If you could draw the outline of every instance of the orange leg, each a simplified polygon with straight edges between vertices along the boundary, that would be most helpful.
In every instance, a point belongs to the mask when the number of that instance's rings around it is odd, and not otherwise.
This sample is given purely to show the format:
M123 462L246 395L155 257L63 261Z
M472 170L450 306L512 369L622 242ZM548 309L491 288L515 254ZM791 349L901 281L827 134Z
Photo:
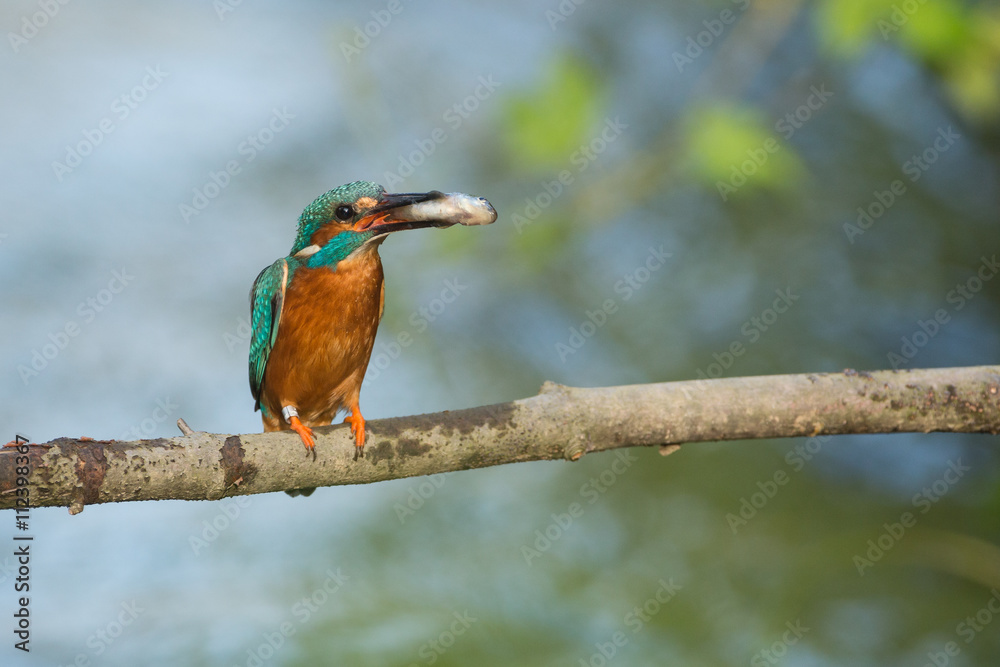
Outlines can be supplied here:
M359 456L363 457L364 446L366 439L366 433L365 420L361 413L359 405L356 403L351 406L351 415L344 420L344 423L350 423L352 433L355 437L356 444L355 461Z
M311 453L314 459L316 458L314 436L312 430L308 427L302 424L298 416L291 416L290 421L290 428L298 433L306 449L307 456Z

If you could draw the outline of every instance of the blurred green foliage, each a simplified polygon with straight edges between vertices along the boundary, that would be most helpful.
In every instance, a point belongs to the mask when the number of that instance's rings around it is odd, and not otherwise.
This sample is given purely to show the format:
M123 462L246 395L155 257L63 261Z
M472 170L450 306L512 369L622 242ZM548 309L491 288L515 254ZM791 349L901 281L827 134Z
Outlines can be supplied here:
M878 44L892 43L897 44L918 59L941 70L942 82L958 107L972 118L985 121L993 120L1000 109L1000 9L994 3L972 3L959 0L825 0L817 13L817 24L825 44L832 52L842 56L857 56Z
M529 89L508 94L504 101L504 119L505 145L510 152L510 158L521 170L542 169L562 165L570 154L583 142L595 121L603 100L603 89L597 74L584 60L567 53L562 53L554 56L540 72L544 72L544 79Z
M804 166L795 153L794 148L781 144L779 137L764 119L764 113L750 106L741 107L718 105L713 107L693 109L681 123L683 135L687 140L687 156L690 161L691 170L707 184L716 188L720 182L732 186L738 194L744 184L749 184L748 190L763 188L783 192L795 190Z

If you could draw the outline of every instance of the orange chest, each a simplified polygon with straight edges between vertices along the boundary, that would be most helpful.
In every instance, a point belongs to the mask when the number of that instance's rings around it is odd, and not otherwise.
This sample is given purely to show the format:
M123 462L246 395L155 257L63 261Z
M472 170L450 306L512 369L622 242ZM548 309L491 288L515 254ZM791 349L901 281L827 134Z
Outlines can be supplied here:
M380 259L376 251L372 250L358 257L340 262L335 269L328 267L311 268L303 267L296 270L286 291L279 335L287 329L295 337L315 341L321 338L337 338L354 333L373 336L381 316L384 300L384 277Z
M270 414L279 414L284 404L296 405L305 423L328 423L337 409L356 400L373 346L382 310L384 289L381 263L377 253L373 250L338 264L336 268L297 268L286 290L277 338L265 372L263 401Z

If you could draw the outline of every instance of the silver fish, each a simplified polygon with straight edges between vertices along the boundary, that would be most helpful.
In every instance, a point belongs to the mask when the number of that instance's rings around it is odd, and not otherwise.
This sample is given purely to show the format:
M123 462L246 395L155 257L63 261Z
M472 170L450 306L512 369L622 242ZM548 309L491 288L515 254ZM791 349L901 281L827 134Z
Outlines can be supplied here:
M485 198L473 196L461 193L444 193L441 197L397 208L392 210L390 219L397 219L415 222L443 221L452 224L456 223L468 226L475 226L491 224L498 218L497 213L493 206Z

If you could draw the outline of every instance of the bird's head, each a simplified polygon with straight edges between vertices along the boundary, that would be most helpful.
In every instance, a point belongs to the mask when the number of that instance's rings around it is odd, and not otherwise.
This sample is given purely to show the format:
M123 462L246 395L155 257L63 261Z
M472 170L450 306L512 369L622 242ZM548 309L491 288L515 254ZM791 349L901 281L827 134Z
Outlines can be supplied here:
M379 241L391 232L428 227L448 227L455 224L476 225L492 223L496 218L496 212L486 199L455 193L446 194L436 191L421 193L387 193L383 187L373 182L357 181L336 188L320 196L304 210L300 217L297 236L291 251L292 255L310 256L332 243L344 249L344 257L371 241Z

